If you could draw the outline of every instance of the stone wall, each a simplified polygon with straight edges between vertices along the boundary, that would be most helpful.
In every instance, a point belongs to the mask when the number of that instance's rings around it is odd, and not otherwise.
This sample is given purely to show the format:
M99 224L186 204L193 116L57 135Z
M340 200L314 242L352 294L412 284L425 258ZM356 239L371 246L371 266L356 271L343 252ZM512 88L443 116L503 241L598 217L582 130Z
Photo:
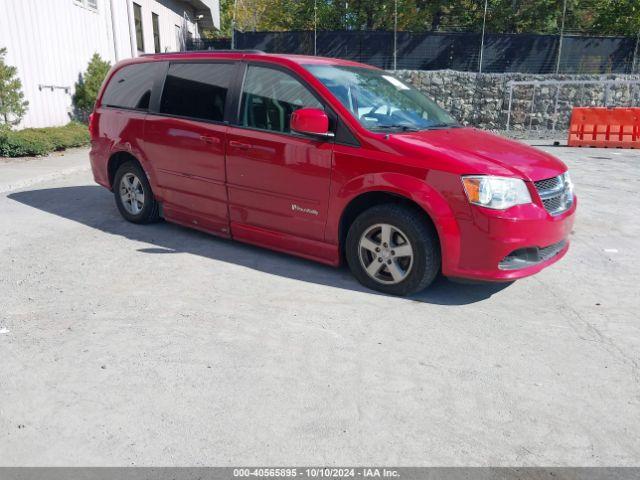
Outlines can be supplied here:
M640 75L624 75L620 74L604 75L541 75L512 73L496 74L481 74L448 70L428 71L399 70L395 74L424 92L463 123L486 129L499 130L505 129L507 123L509 100L509 81L536 81L561 80L568 81L633 80L640 81ZM626 84L615 83L607 88L604 84L594 85L575 84L565 85L560 88L553 85L537 85L535 88L529 85L521 85L514 87L510 120L510 129L515 130L564 130L568 128L570 113L573 106L605 106L605 99L608 106L640 106L640 83L631 86Z

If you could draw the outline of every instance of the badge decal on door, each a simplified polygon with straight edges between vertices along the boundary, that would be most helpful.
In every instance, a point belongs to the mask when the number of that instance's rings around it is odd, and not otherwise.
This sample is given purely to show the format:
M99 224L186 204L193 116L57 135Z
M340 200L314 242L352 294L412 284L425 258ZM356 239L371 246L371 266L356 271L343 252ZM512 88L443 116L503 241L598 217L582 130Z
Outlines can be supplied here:
M300 206L296 204L292 204L291 206L291 210L294 211L313 215L317 216L319 214L318 210L307 208L300 207Z

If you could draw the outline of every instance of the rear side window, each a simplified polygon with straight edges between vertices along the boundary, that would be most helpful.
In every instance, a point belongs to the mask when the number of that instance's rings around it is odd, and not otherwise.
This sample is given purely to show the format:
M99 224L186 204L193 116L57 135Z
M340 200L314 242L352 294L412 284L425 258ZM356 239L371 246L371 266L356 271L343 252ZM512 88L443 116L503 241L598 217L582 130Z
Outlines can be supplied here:
M290 75L281 71L270 68L252 65L248 67L242 93L241 121L243 126L285 133L290 132L290 121L291 115L295 110L305 107L324 109L322 105L308 89L296 79Z
M212 121L222 122L224 118L224 109L229 86L235 67L233 63L176 63L170 65L165 82L160 111L162 113Z
M102 99L102 104L106 106L134 109L140 109L147 110L155 77L160 71L162 64L157 62L152 63L143 63L126 66L117 71L108 84Z

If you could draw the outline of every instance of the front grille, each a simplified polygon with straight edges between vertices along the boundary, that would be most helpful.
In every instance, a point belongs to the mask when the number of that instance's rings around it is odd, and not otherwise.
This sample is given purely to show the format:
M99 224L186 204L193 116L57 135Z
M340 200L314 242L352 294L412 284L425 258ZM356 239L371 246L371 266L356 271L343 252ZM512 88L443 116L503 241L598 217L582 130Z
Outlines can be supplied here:
M563 175L534 182L539 195L546 210L552 215L558 215L568 210L573 205L573 194L569 186L565 181Z
M550 246L538 249L538 257L540 262L546 261L559 253L566 245L566 241L563 240L559 242Z
M561 177L553 177L548 179L542 180L535 182L537 190L553 190L558 188L562 183Z
M543 199L543 203L547 211L552 214L556 214L562 211L566 210L566 205L562 202L564 202L562 196L557 196L547 199Z

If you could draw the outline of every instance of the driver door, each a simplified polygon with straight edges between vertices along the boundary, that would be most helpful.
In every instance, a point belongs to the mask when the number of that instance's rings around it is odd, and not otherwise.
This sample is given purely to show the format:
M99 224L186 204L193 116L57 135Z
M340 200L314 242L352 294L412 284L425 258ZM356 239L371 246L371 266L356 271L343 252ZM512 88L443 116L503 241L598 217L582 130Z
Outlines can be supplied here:
M238 124L229 128L227 136L226 162L231 228L234 236L242 236L243 226L250 226L312 240L323 240L327 214L333 146L332 140L314 138L293 133L290 128L290 116L298 108L308 107L324 109L323 105L307 86L290 73L280 68L250 64L247 69L242 89Z

